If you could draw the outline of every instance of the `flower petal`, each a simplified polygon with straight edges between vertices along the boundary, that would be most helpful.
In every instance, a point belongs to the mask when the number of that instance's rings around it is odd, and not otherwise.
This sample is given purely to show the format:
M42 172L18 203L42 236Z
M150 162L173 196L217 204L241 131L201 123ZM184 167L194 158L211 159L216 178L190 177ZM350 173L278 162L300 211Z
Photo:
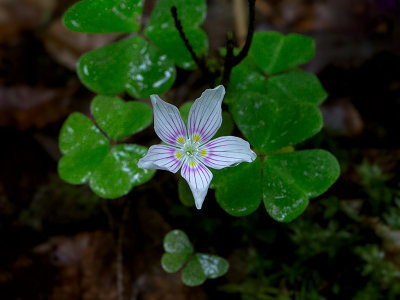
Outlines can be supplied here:
M186 128L184 123L180 115L179 111L177 107L166 102L162 100L159 96L155 95L150 96L153 107L154 115L154 128L156 133L162 141L168 144L175 146L182 144L186 138Z
M200 162L195 160L191 160L187 159L184 163L182 167L181 174L182 176L188 183L193 195L197 209L201 209L203 203L206 195L208 191L208 188L212 179L213 175L209 169Z
M182 156L178 149L170 146L164 145L155 145L150 147L146 155L138 161L138 167L144 169L154 169L167 170L171 172L176 173L180 168L183 162Z
M204 144L212 138L218 130L222 122L222 114L221 105L225 92L223 85L220 85L213 89L207 89L202 94L194 103L190 109L188 121L188 127L189 137L194 141Z
M200 158L203 163L208 166L215 169L221 169L229 166L236 165L242 162L251 162L255 160L257 156L250 148L250 144L246 141L240 138L232 136L224 136L213 140L203 146L199 150Z

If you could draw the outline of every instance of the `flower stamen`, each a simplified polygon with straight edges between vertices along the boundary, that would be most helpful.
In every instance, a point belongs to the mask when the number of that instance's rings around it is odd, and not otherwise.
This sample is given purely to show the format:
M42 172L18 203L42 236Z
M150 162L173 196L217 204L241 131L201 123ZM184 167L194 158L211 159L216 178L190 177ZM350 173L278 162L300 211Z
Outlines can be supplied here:
M200 142L200 138L199 135L193 135L192 140L195 142Z

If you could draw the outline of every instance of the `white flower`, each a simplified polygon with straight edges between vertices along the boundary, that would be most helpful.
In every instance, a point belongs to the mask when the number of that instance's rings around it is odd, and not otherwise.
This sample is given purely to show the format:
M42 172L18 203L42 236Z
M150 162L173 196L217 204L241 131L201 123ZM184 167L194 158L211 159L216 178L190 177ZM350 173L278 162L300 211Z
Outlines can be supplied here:
M220 169L244 162L253 162L257 156L250 148L249 143L240 138L231 136L223 136L210 141L222 124L222 114L221 105L225 92L224 86L220 85L216 88L205 90L192 106L189 113L188 124L188 131L180 115L178 108L165 102L156 95L151 96L154 113L154 125L155 131L161 140L170 145L155 145L150 147L148 152L138 163L139 167L145 169L157 169L166 170L175 173L182 167L181 172L182 177L187 181L194 197L196 208L201 209L213 175L207 167Z

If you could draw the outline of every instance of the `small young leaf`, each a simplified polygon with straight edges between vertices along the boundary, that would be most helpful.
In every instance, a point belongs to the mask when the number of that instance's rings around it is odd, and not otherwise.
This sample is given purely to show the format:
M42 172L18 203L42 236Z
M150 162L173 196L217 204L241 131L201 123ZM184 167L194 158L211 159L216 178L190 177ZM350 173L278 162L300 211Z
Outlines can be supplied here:
M192 70L197 67L178 32L175 27L171 28L167 28L157 29L153 31L147 30L146 33L151 40L155 44L178 66L184 69ZM184 31L186 36L195 52L198 57L207 53L208 49L208 43L207 36L203 30L198 28L186 28Z
M101 162L107 154L109 146L109 143L107 139L100 131L87 117L80 113L73 113L67 119L61 129L59 140L59 146L61 151L64 155L60 160L58 164L58 171L61 178L66 181L72 184L81 184L88 181L93 171Z
M178 271L186 262L190 256L190 254L188 253L164 253L162 257L161 262L162 267L166 272L170 273L174 273Z
M202 284L207 278L214 279L223 276L228 270L229 264L226 260L221 257L215 255L198 253L193 257L182 271L182 280L186 285L191 286L197 286Z
M273 99L265 95L253 93L242 94L232 106L232 113L238 127L250 142L254 146L265 153L275 151L285 147L294 145L312 136L321 130L323 122L321 114L318 108L314 105L308 103L296 102L280 99Z
M251 58L246 57L242 62L233 69L231 75L230 79L229 88L225 97L224 102L228 104L232 103L244 93L253 92L263 94L267 94L266 80L260 69L255 65Z
M229 265L229 264L224 258L214 255L198 253L196 257L199 261L206 276L210 279L214 279L223 276L228 271Z
M300 70L270 77L267 84L269 96L274 99L289 99L293 101L306 102L318 105L322 103L326 99L327 95L326 91L323 88L318 78L314 74L305 72Z
M189 255L193 253L193 249L192 245L187 236L186 233L181 230L171 230L164 238L164 243L163 241L164 250L168 253L184 253L189 254Z
M202 284L206 281L207 277L203 270L199 260L197 259L197 255L191 260L190 260L183 270L181 275L182 281L185 285L190 286L198 286Z
M108 150L107 148L98 148L87 151L82 151L71 154L66 155L61 158L58 163L58 171L60 178L67 182L71 184L81 184L86 183L89 179L93 172L102 161L107 154Z
M162 28L174 28L175 26L171 11L171 7L174 6L177 8L178 17L181 22L183 28L192 28L196 26L200 26L204 22L206 15L206 0L158 0L157 4L152 13L149 21L147 25L146 30L156 30Z
M176 27L171 11L172 6L176 7L179 20L180 20L186 36L198 56L207 52L208 48L208 44L207 37L204 32L199 27L204 21L206 14L206 4L205 0L159 0L151 15L145 30L146 35L161 49L179 66L185 69L191 69L195 68L195 64L189 52L183 42Z
M175 79L176 71L171 61L164 55L143 38L139 36L135 36L86 53L80 59L78 63L78 75L83 84L88 88L95 92L106 95L115 95L126 91L131 95L135 97L147 98L152 94L161 94L171 87Z
M84 0L78 2L69 8L64 15L63 20L64 25L69 29L77 32L92 33L130 32L136 32L140 27L139 19L141 15L144 0Z
M315 47L313 39L309 38L309 37L297 34L290 34L286 35L276 32L259 32L254 35L252 44L250 49L249 54L254 60L257 65L267 74L269 75L291 69L307 62L315 55Z
M243 163L233 168L226 168L215 172L214 181L216 191L215 195L218 203L228 214L235 216L244 216L253 213L258 207L261 201L262 195L260 160L257 158L253 163Z
M102 162L98 166L93 173L90 179L90 186L95 193L104 198L115 198L120 197L128 193L133 187L144 183L151 179L155 172L154 170L142 169L137 166L138 161L147 151L147 147L131 144L121 144L112 148Z
M103 148L108 149L109 145L107 138L103 135L100 131L86 116L80 113L72 113L68 118L63 125L60 132L59 141L59 145L62 155L71 154L84 151L85 152L98 148Z
M91 111L99 127L113 140L118 140L135 133L150 125L152 118L152 112L150 107L143 103L131 101L129 102L125 102L118 97L103 96L99 95L94 98L91 104Z
M307 150L295 152L285 153L265 157L263 164L263 193L264 203L267 210L271 217L280 222L290 222L301 214L307 206L310 198L316 197L326 191L337 179L340 171L338 163L335 157L327 151L316 149L318 150Z

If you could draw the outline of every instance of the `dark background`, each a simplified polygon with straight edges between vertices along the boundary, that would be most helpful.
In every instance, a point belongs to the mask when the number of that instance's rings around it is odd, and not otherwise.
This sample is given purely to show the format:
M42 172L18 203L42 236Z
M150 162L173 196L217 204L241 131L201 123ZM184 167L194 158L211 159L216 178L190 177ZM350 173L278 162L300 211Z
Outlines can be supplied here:
M72 186L60 180L57 174L57 162L60 157L57 139L62 123L72 111L81 111L89 116L89 104L94 95L79 83L74 66L81 54L122 37L118 34L92 35L74 33L63 27L60 17L73 0L0 0L0 299L118 299L117 274L122 272L125 299L196 299L219 298L240 299L240 293L232 293L232 287L251 279L268 278L268 284L261 280L249 289L269 284L278 290L271 299L278 299L277 293L296 298L303 286L279 273L279 264L291 264L306 256L289 236L302 224L296 222L288 226L271 221L262 206L255 214L242 218L230 217L217 206L211 192L201 212L181 205L178 199L176 177L166 172L158 172L152 181L137 188L124 199L112 201L99 200L86 186ZM308 275L318 269L318 279L303 278L317 284L316 289L323 299L350 299L370 281L362 276L362 264L351 260L353 243L377 244L389 262L399 269L400 241L398 229L389 224L384 224L392 237L393 248L386 248L385 237L379 234L382 216L393 206L399 180L400 138L399 129L400 95L400 5L396 0L256 0L256 30L277 30L285 33L298 32L316 39L316 57L304 68L318 75L330 98L321 107L325 120L325 130L301 147L319 147L327 149L337 155L342 167L342 175L336 184L323 196L314 200L302 218L326 227L330 218L348 231L347 243L336 243L323 253L335 253L303 264L301 268ZM226 257L232 266L227 276L197 288L183 287L178 275L166 274L160 267L163 236L173 228L184 228L199 251L211 252ZM218 48L224 46L226 33L233 30L238 44L243 40L243 25L237 23L247 12L233 10L233 1L209 0L207 18L204 27L209 37L211 55L217 56ZM177 81L165 97L178 104L194 99L207 87L200 85L202 73L179 70ZM323 199L336 199L338 203L355 207L354 214L359 220L350 221L348 217L333 215L321 220L329 208L320 204ZM378 196L371 195L368 166L378 166L381 177L377 176L390 195L384 205L382 191L378 189ZM158 141L151 127L133 138L138 144L151 145ZM250 267L252 250L258 263L271 259L274 265L257 266L256 271ZM144 15L146 21L155 2L146 0ZM124 256L124 270L119 269L115 258ZM384 292L387 287L376 284L376 289ZM327 240L310 237L323 245ZM333 286L337 283L341 288L336 294ZM326 238L336 237L339 229ZM304 299L315 299L307 293ZM231 294L225 294L230 284ZM277 273L273 280L267 276ZM310 226L304 230L311 234Z

